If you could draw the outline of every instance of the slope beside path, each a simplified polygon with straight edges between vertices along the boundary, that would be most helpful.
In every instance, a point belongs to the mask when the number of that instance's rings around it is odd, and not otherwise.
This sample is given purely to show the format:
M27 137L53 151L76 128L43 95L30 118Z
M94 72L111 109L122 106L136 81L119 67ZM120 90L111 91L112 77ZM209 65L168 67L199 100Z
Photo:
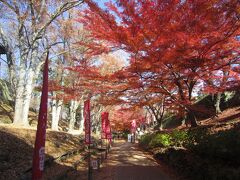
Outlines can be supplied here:
M165 168L154 160L152 156L138 148L136 144L129 143L124 141L119 141L114 143L114 145L108 155L108 158L104 162L101 169L97 171L94 171L93 178L95 180L103 180L101 179L108 180L168 180L175 179L174 177L169 175L169 172L167 173Z

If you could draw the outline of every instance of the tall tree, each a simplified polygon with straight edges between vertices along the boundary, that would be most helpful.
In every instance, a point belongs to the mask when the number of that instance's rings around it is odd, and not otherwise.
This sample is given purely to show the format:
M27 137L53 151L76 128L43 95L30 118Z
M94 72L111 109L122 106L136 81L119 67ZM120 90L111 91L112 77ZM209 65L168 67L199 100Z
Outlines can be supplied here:
M54 1L36 0L22 0L18 1L6 0L0 0L1 12L5 16L1 16L0 32L0 36L5 43L8 51L7 61L10 69L9 73L10 81L15 91L15 103L14 124L28 126L28 114L31 96L34 85L34 81L38 76L46 53L50 48L59 42L52 42L49 40L47 31L56 19L65 12L83 3L82 0L70 1L58 0Z
M70 10L59 18L57 19L56 23L57 23L56 27L52 28L51 31L55 36L54 36L58 41L63 43L56 45L52 50L56 55L52 58L54 63L52 65L52 78L56 87L56 91L52 91L52 129L57 130L61 111L63 106L63 100L65 100L65 103L69 103L70 120L69 131L73 129L76 119L76 112L80 102L79 102L82 96L83 92L79 92L80 94L74 94L76 95L66 93L64 96L64 89L71 88L75 88L76 81L78 83L76 73L67 71L66 67L71 66L77 65L80 61L84 60L80 57L84 57L85 52L87 48L83 46L76 45L77 42L82 41L86 41L90 40L86 38L85 35L87 32L82 28L80 24L76 23L75 19L77 15L76 11L74 10Z

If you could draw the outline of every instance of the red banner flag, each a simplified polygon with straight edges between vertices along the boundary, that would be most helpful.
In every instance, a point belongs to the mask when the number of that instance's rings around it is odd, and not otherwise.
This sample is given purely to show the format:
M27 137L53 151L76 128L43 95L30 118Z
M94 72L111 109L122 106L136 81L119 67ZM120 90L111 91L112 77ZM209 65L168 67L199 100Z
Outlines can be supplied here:
M38 119L38 122L36 136L34 151L33 161L32 174L32 179L34 180L41 179L42 177L44 167L45 153L45 144L46 134L47 118L48 98L48 53L47 56L45 63L43 74L43 80L42 91L40 107Z
M112 137L111 126L110 128L110 132L107 136L107 138L111 144L112 140ZM110 125L109 124L109 126L110 126Z
M85 135L85 144L91 144L91 129L90 114L90 100L86 100L84 103L84 119Z
M103 112L101 115L101 120L102 132L102 136L101 134L102 139L105 139L106 137L106 122L108 118L108 113L107 112Z
M105 134L105 138L109 140L111 142L112 137L111 130L110 122L108 116L109 118L109 113L107 113L106 122Z
M132 120L131 125L131 129L132 133L135 133L136 129L136 120Z
M106 120L106 139L109 139L111 132L110 126L110 122L108 118Z

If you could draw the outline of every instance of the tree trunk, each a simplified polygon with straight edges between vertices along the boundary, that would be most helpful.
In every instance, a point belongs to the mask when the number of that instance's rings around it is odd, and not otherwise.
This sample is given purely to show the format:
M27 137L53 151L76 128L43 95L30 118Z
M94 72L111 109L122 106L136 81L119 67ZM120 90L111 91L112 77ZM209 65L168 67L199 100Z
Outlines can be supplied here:
M52 118L51 129L57 131L58 131L58 126L60 118L60 115L62 107L62 100L58 100L54 99L52 102Z
M62 100L58 100L56 112L56 118L57 126L60 120L61 112L63 105L63 101Z
M57 131L58 131L58 122L56 122L56 116L57 106L56 101L58 100L54 99L52 101L52 116L51 129Z
M70 105L70 116L69 127L69 131L74 130L74 126L76 121L76 111L79 105L79 102L75 100L71 100Z
M33 63L29 65L29 66L26 70L26 63L28 58L30 58L33 60L37 61L37 59L36 52L32 52L32 56L30 57L27 56L28 48L25 47L20 50L21 55L19 71L19 74L15 74L16 78L17 85L16 90L15 107L14 120L14 124L17 125L23 126L27 126L29 125L28 118L30 103L33 90L34 82L35 77L37 77L39 73L36 71L36 67ZM20 42L24 44L22 41L23 37L21 37Z
M100 126L101 122L101 113L103 109L101 105L96 105L94 109L93 107L92 124L92 131L96 133L98 135L102 134L101 133L101 124Z
M18 79L18 82L16 90L15 107L14 118L14 122L12 122L16 125L23 126L28 126L29 124L28 117L30 104L33 90L34 84L33 84L35 76L39 75L31 68L26 72L23 67L21 67Z
M154 116L155 121L156 119L156 124L154 124L153 128L156 130L162 130L162 120L157 117Z
M216 116L222 112L220 108L221 98L222 92L221 94L220 92L216 94L215 105L214 103L215 108Z
M16 125L24 126L28 124L24 124L22 120L23 104L24 99L23 95L24 91L24 79L25 73L23 67L21 67L20 70L18 78L18 83L16 89L15 107L14 114L14 119L13 124Z
M156 122L157 122L155 127L153 128L157 130L162 130L163 128L162 122L162 118L158 118L160 117L156 118L155 116Z
M198 126L196 118L194 112L192 110L188 110L187 117L187 121L190 122L191 127L197 127Z
M9 68L8 73L9 81L11 85L11 89L13 90L17 89L16 88L16 80L14 75L15 71L13 66L14 65L8 67L8 70ZM14 95L16 95L16 92L14 91Z
M159 128L161 132L163 130L163 126L162 121Z
M82 103L81 108L81 117L79 127L79 132L82 133L83 133L84 127L84 106Z
M31 99L33 87L34 73L35 72L31 69L29 69L29 71L27 75L25 86L24 95L23 107L22 114L22 120L24 124L28 124L28 118L29 110Z

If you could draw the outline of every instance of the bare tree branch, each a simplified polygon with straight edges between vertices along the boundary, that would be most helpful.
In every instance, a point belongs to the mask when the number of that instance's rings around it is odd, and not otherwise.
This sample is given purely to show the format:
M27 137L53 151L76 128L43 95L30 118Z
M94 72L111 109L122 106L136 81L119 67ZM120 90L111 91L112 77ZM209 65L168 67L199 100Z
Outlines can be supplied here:
M55 13L52 14L50 19L40 28L33 38L32 43L33 45L40 37L41 39L42 34L51 23L58 17L63 13L74 7L75 7L83 3L85 1L81 0L77 0L79 1L73 1L67 2L60 6L55 12Z

